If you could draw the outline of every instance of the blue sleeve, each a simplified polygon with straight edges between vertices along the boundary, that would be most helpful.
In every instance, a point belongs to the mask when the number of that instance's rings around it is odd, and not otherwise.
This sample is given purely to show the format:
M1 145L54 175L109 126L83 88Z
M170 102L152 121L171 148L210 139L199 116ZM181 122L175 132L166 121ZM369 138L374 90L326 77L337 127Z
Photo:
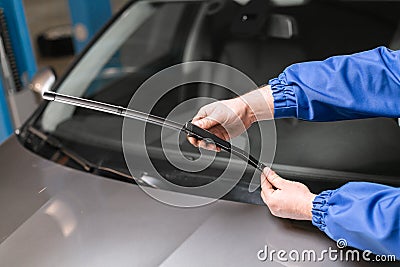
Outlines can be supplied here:
M275 118L295 117L300 119L314 121L329 121L351 119L357 119L373 117L400 117L400 51L393 51L383 47L378 48L368 51L346 56L336 56L323 61L308 62L291 65L278 77L269 81L273 91L275 110Z
M362 182L353 182L347 184L336 190L326 191L317 196L313 203L313 214L312 223L334 240L345 239L349 246L364 250L369 250L376 254L385 255L395 255L397 259L400 259L400 188L395 188L377 184Z

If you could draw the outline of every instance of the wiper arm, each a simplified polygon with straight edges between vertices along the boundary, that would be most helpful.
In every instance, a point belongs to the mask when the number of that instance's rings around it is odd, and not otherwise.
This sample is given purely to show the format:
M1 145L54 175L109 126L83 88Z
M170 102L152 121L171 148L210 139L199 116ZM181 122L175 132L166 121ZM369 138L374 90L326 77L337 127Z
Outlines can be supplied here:
M39 130L31 126L29 126L27 130L31 133L38 137L52 147L57 149L57 151L62 153L70 158L79 165L86 171L89 172L93 172L93 168L96 166L82 157L78 155L70 150L65 148L59 140L52 136L47 135Z
M98 164L95 164L91 162L79 155L69 149L65 148L62 143L56 138L52 136L47 135L39 130L31 126L29 126L27 130L32 134L39 138L46 143L57 150L58 152L63 154L83 168L86 172L93 173L97 171L107 172L107 173L119 176L119 177L141 183L143 185L155 188L156 186L152 184L147 182L141 176L136 179L129 174L120 171L109 167L102 166ZM52 158L53 161L57 162L57 158Z

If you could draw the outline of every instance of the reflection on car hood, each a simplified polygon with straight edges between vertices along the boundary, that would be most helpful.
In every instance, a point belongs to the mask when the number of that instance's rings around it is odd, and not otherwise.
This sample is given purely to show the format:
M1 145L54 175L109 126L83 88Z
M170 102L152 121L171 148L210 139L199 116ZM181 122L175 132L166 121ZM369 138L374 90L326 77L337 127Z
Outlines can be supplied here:
M119 182L64 167L36 156L21 146L14 136L0 147L0 168L2 172L0 180L0 261L2 266L151 266L159 265L168 266L209 266L214 265L247 266L272 264L268 262L260 262L257 258L257 252L267 245L269 249L282 249L291 250L314 249L320 251L329 247L336 248L335 244L308 223L301 224L272 217L265 207L224 201L218 201L213 204L199 208L188 209L171 207L155 201L134 185ZM290 266L293 264L276 260L271 266ZM338 263L327 261L326 266L344 266L344 262ZM309 266L313 263L305 262L295 264ZM361 265L348 262L348 266ZM316 262L314 266L320 266L321 262Z

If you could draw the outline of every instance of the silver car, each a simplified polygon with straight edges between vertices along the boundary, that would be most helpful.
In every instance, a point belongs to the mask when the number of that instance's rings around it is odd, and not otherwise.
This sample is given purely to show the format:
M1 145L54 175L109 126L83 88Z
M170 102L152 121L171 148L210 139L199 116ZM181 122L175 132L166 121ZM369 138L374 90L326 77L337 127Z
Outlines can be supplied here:
M222 152L215 156L208 166L197 172L187 171L171 163L171 157L177 156L177 151L167 146L176 144L182 157L193 162L205 153L191 146L181 134L163 141L163 128L142 123L126 131L123 118L63 104L43 102L29 120L0 147L0 266L315 266L375 266L378 259L372 255L367 258L359 251L331 240L310 223L274 218L262 202L259 190L249 190L253 178L259 176L256 170ZM212 61L232 66L247 75L258 85L262 85L293 63L364 50L381 45L398 48L400 41L398 18L400 3L395 1L294 1L272 0L245 1L241 0L181 1L131 1L115 16L58 81L49 69L38 74L33 84L65 94L125 107L129 105L143 83L155 74L179 63L195 61ZM307 184L314 193L338 187L349 181L370 181L400 187L400 129L396 120L383 118L330 123L310 123L289 119L278 120L271 124L275 132L270 136L261 136L262 123L251 127L246 138L235 139L237 145L266 161L263 155L275 153L273 168L284 177ZM226 99L236 95L222 86L200 82L193 82L172 88L167 94L160 93L151 110L152 114L182 122L189 120L208 99ZM234 185L218 200L206 194L188 194L163 187L159 177L181 187L191 188L204 186L218 180L231 162L244 170L224 177L223 181ZM178 207L154 197L161 194L166 199L184 198L195 203L209 203L193 208ZM135 139L145 138L146 155L135 148ZM153 165L129 164L127 158L136 163L146 156ZM398 262L387 259L378 263L397 267ZM264 139L274 140L272 145L261 145ZM190 103L175 113L181 103ZM227 73L205 73L219 77ZM191 75L189 67L181 75ZM122 134L133 137L126 141ZM229 81L236 77L223 76Z

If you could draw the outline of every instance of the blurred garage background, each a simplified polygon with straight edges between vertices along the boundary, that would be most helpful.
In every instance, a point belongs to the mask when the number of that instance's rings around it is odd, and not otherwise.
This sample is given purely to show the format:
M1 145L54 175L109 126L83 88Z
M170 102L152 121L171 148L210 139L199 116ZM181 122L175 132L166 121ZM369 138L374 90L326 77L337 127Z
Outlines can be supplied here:
M36 95L26 88L34 73L45 67L52 67L59 76L64 72L73 59L85 46L97 31L104 25L107 20L125 4L128 0L105 0L95 1L65 0L0 0L0 7L2 11L1 40L2 51L1 56L3 60L1 65L3 84L0 89L0 144L16 130L36 108L39 102Z

